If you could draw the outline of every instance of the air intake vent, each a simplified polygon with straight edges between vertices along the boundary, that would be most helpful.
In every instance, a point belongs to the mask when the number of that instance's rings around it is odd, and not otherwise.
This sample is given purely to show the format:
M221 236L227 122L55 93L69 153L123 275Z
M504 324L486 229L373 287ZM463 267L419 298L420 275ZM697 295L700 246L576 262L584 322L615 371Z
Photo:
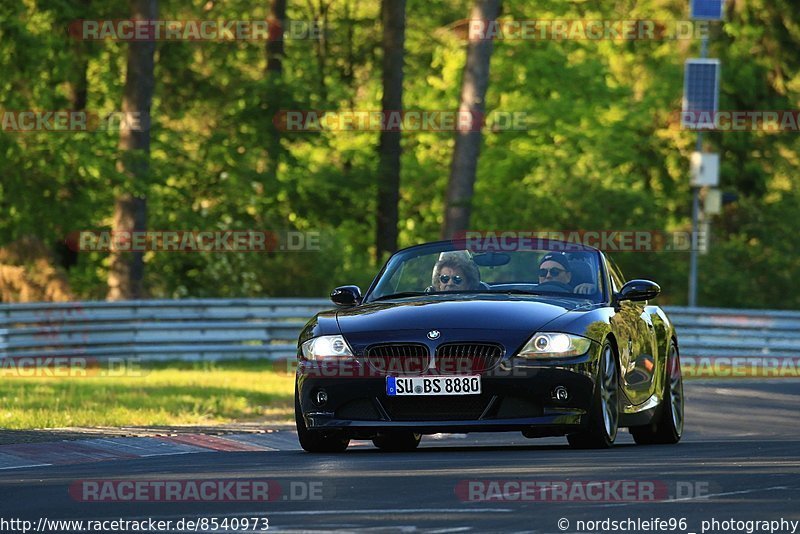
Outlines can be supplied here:
M480 395L451 396L435 397L386 397L380 401L393 421L458 421L479 420L491 399L491 395L485 393Z

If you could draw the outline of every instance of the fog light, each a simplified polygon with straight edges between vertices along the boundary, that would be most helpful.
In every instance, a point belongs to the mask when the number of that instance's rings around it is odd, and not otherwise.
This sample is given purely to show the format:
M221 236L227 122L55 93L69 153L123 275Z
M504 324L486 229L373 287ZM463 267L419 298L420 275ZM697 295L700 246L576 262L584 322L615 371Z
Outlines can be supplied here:
M314 398L315 402L318 406L322 406L326 404L328 400L328 396L326 391L324 390L318 390Z
M565 401L569 398L569 394L567 389L563 386L558 386L553 390L552 397L559 401Z

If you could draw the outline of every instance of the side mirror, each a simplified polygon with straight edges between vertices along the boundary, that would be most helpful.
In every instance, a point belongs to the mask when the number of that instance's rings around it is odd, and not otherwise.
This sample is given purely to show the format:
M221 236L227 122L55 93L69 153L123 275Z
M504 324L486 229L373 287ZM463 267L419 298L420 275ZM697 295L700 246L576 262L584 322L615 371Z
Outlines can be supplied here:
M339 306L353 306L359 304L362 298L360 288L354 285L339 286L333 290L330 295L332 302Z
M615 296L618 303L626 300L636 302L650 300L659 295L661 290L660 286L654 282L647 280L638 279L627 282Z

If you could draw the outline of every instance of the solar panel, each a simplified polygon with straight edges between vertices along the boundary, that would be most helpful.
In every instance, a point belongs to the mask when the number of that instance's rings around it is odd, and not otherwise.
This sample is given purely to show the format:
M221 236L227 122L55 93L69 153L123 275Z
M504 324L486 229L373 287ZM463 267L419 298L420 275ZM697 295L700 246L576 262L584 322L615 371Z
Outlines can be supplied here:
M692 19L707 20L721 20L723 15L723 10L724 0L691 0L691 4L690 11Z
M714 114L718 111L718 104L720 69L720 62L716 59L690 59L685 62L685 70L682 123L683 127L706 128L713 127Z

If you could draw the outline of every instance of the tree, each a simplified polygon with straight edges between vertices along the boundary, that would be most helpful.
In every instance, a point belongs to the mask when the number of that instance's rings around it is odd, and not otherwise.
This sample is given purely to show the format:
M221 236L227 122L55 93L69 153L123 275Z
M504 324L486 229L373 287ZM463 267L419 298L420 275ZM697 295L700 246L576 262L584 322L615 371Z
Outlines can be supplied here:
M146 226L146 197L144 193L150 172L149 158L150 154L150 112L154 86L154 62L155 40L131 41L128 46L126 78L122 106L124 120L121 125L119 148L120 152L117 168L124 177L124 183L115 201L113 226L115 232L142 232ZM134 299L143 297L144 260L142 251L127 252L113 252L111 256L108 283L109 287L108 298L112 300ZM139 20L155 20L157 16L157 0L130 0L131 18Z
M391 130L386 128L381 132L379 148L376 256L379 261L386 252L392 253L397 249L398 225L398 209L400 180L401 138L402 132L399 127ZM402 110L405 33L405 0L383 0L381 7L383 30L383 41L382 82L383 88L382 109L385 116Z
M445 205L445 217L442 233L443 238L451 238L459 232L466 230L469 224L472 198L481 143L481 127L485 110L485 97L489 81L489 69L493 46L493 39L484 37L480 31L470 31L466 64L464 69L459 114L469 114L472 118L471 125L459 120ZM476 0L470 15L470 28L474 28L475 21L482 21L484 28L495 21L500 12L501 0Z

